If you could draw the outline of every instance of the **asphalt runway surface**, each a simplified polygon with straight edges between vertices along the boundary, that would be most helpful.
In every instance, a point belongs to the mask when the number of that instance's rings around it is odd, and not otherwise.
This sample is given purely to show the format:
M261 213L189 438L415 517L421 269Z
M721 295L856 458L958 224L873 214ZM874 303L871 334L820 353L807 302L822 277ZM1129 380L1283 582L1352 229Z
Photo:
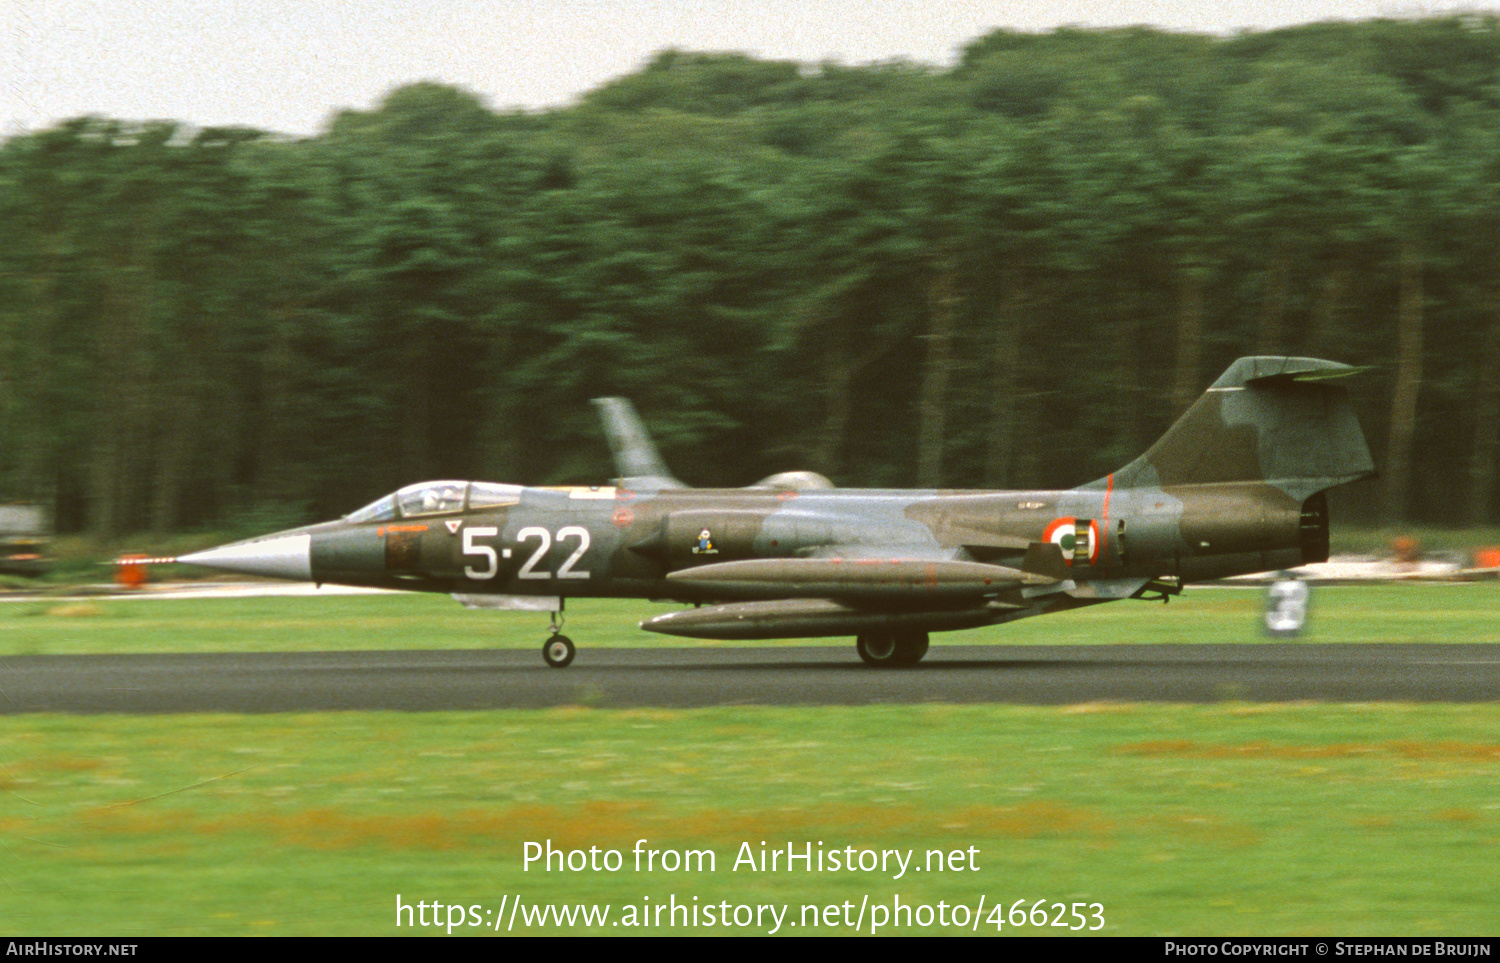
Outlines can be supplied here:
M81 713L264 712L343 710L438 711L585 705L594 707L955 703L1070 704L1103 701L1198 702L1353 701L1470 702L1500 700L1500 646L1424 644L1284 644L1093 646L945 646L938 643L919 667L870 670L849 647L718 647L639 649L581 649L570 668L545 667L539 651L387 651L383 652L22 656L0 657L0 714L47 712Z

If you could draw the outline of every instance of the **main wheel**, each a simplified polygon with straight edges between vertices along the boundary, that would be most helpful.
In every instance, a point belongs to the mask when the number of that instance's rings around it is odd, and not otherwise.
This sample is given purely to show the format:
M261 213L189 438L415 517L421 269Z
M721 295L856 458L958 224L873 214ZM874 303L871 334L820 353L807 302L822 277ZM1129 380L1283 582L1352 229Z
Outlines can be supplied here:
M898 664L904 666L913 666L920 662L926 654L929 648L929 637L927 633L908 633L896 636Z
M871 633L857 636L856 647L858 654L865 663L874 667L889 667L901 664L899 658L901 649L898 644L898 636L890 633Z
M872 667L904 667L916 665L927 653L929 646L928 633L871 633L857 636L856 648L862 660Z
M570 639L562 635L554 635L545 642L543 649L543 658L549 666L556 668L566 667L573 661L575 654L575 647Z

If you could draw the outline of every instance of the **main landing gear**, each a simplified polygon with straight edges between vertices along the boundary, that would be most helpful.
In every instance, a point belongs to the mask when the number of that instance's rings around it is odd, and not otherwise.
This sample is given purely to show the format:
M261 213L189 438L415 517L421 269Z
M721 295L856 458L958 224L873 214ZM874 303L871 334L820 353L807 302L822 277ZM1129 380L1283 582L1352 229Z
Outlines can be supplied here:
M558 612L554 613L550 625L551 635L544 644L542 652L544 660L548 666L555 668L564 668L572 662L577 651L572 640L561 634L561 607Z
M922 632L903 633L870 633L857 636L856 647L862 660L871 667L883 668L915 666L925 655L929 647L929 635Z

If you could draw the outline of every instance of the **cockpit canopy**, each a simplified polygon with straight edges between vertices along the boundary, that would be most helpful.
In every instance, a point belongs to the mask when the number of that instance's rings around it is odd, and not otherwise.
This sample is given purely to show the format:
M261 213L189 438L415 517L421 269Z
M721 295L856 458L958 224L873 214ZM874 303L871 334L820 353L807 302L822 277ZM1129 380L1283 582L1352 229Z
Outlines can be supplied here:
M517 504L522 490L520 486L483 482L451 481L432 481L411 485L383 497L357 511L345 516L345 520L354 523L380 522L461 512L466 510L502 507Z

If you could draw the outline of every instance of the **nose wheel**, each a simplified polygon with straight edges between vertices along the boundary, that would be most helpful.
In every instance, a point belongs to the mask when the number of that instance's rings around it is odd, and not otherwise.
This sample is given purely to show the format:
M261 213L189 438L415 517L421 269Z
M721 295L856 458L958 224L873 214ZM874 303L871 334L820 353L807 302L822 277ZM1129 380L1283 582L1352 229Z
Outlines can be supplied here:
M553 668L562 668L567 666L573 661L576 651L573 642L567 637L560 634L554 634L544 643L543 656L546 663Z
M564 668L572 662L576 654L576 650L572 640L561 634L564 600L560 599L558 611L552 614L549 626L551 634L543 646L543 657L548 666L555 668Z

